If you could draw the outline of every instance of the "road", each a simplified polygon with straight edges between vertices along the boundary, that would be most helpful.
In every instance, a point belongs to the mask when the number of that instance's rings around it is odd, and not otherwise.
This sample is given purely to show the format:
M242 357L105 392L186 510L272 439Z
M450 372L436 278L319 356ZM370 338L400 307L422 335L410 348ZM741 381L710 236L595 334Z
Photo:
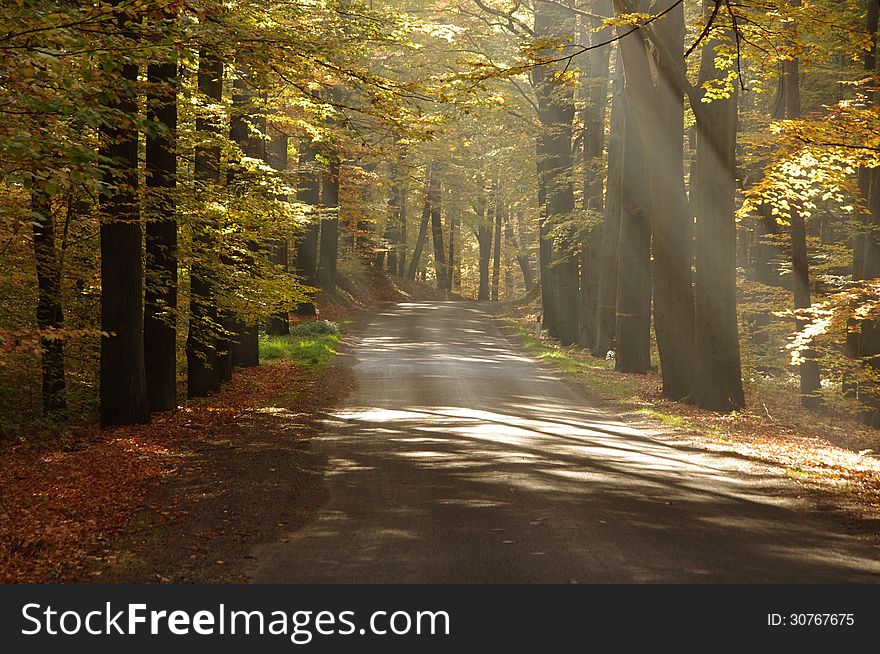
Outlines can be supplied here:
M879 582L878 550L866 539L840 534L829 516L813 511L787 493L772 490L781 483L760 466L741 458L704 451L627 425L624 420L589 405L582 395L520 352L498 333L490 316L477 303L405 303L373 317L354 353L357 386L347 401L327 420L326 431L313 446L328 459L327 482L330 498L311 523L281 542L256 547L253 582L304 583L411 583Z

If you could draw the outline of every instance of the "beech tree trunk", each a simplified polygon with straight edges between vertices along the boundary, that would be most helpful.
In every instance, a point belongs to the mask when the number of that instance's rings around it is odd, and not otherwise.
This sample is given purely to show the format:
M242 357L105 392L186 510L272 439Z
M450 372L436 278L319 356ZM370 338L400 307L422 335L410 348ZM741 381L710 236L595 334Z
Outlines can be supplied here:
M288 152L289 138L281 132L276 130L272 135L267 152L268 163L277 171L287 171L289 161ZM270 262L280 267L284 272L288 272L289 260L289 252L288 241L286 237L280 237L271 241L269 255ZM285 308L270 316L267 322L266 329L267 334L274 335L286 335L290 333L289 316L289 311Z
M241 67L233 83L233 109L230 130L230 137L240 148L244 156L267 161L266 145L261 135L266 133L266 116L254 105L254 95L249 82L249 72ZM230 351L232 365L240 367L251 367L259 365L258 325L254 321L237 319L224 319L224 328L231 333L226 346ZM239 196L256 191L249 188L247 170L237 163L233 163L228 170L228 185L231 193ZM238 246L247 249L239 255L240 263L229 260L227 265L240 265L252 270L255 264L254 258L259 247L257 243L245 236L243 245ZM232 377L228 365L221 367L221 375L225 381Z
M151 86L147 99L147 118L164 126L165 130L146 137L146 210L145 247L144 344L146 381L149 403L151 411L165 411L177 407L177 350L176 335L177 313L177 257L177 212L175 192L177 177L177 66L175 62L165 62L148 66L148 81Z
M447 214L449 227L449 245L448 270L448 278L447 282L450 290L454 290L455 272L455 259L456 255L455 242L456 238L455 237L458 222L454 215L448 212Z
M599 262L604 241L604 225L598 222L604 211L603 187L604 171L603 158L610 55L611 48L606 46L590 50L582 77L584 104L582 111L583 131L583 182L584 208L592 225L586 230L581 255L580 282L580 310L578 343L583 347L595 349L598 324L597 310L600 280L600 266ZM600 16L610 17L612 13L611 0L596 0L591 8L596 17L590 19L582 37L585 44L598 44L607 41L613 30L604 27Z
M597 302L596 333L593 343L592 351L595 356L604 358L609 351L613 349L616 326L617 285L618 269L618 245L620 237L623 173L624 112L623 101L623 73L618 54L617 72L615 77L611 111L610 130L608 147L607 184L605 199L602 241L597 274L599 278Z
M432 166L429 181L428 195L430 207L431 230L434 253L436 282L438 290L443 291L449 290L447 264L443 235L443 228L441 218L441 191L439 174L436 166Z
M618 279L616 313L616 331L615 370L632 373L646 373L650 365L651 264L651 224L650 201L644 152L640 134L628 109L628 93L622 100L624 116L623 120L624 136L623 169L621 193L622 197L618 250Z
M477 227L475 234L478 244L478 268L479 274L478 301L488 301L490 297L490 266L492 238L491 216L487 218L486 213L487 209L485 199L481 195L474 207L477 218Z
M328 166L323 178L323 196L322 201L325 209L331 211L333 217L322 219L320 234L319 262L317 273L317 281L320 287L326 292L331 293L335 292L337 281L337 275L339 228L338 212L339 202L340 162L337 154L333 151L328 158Z
M426 239L428 226L431 214L431 194L430 189L433 172L430 162L426 169L425 196L419 230L407 274L408 279L415 281Z
M186 349L188 374L187 379L187 390L189 398L205 396L217 390L220 385L217 350L217 314L213 288L214 282L214 270L218 264L215 253L217 248L214 235L217 226L202 218L193 224L193 241L195 246L190 271L190 311ZM198 80L198 89L205 96L218 103L222 101L223 74L223 63L216 54L203 50L199 57ZM195 152L195 179L198 186L205 187L220 184L220 146L199 146ZM196 120L196 131L206 136L219 134L219 126L211 119L201 117Z
M535 284L533 270L528 251L523 243L522 233L518 236L511 222L509 220L510 228L509 240L515 251L515 257L522 274L524 286L526 293L531 292ZM519 217L519 212L516 212L517 220L517 227L521 229L521 220Z
M737 107L738 95L735 83L730 97L711 101L703 106L703 112L697 121L696 172L695 188L697 223L696 227L695 298L697 380L693 398L699 406L716 411L729 411L744 407L736 303L736 224L735 220ZM716 67L716 58L723 41L712 34L703 45L699 82L700 87L727 74ZM708 20L714 6L712 0L703 0L704 16ZM726 37L731 40L735 37L728 30Z
M397 268L397 247L399 223L398 210L398 198L399 190L395 185L391 190L392 197L389 208L390 210L385 223L384 237L386 252L387 268L388 272L393 274Z
M405 181L398 181L398 212L399 224L397 233L398 237L398 246L397 267L396 274L400 277L404 277L406 270L407 242L407 189Z
M63 328L63 316L61 290L61 263L55 245L55 226L50 198L44 191L40 182L34 179L31 195L31 208L34 252L38 286L38 297L36 313L36 327L41 331L55 331ZM47 335L40 338L41 353L42 415L45 420L57 422L66 420L67 412L63 338L52 338Z
M796 310L809 308L812 304L811 297L806 227L804 218L798 207L793 205L790 212L792 271L794 303ZM801 353L802 361L799 367L801 405L806 408L815 409L821 405L821 398L818 393L821 387L820 373L815 351L808 348ZM783 61L782 85L786 119L798 119L801 113L799 60L794 58ZM795 326L800 331L806 327L806 320L798 318ZM791 22L785 25L787 31L793 35L797 26ZM793 6L800 3L790 0Z
M552 242L549 235L549 228L547 222L547 195L546 191L547 185L546 165L543 146L543 138L539 137L536 142L537 199L539 211L539 249L538 253L542 308L542 326L552 335L556 333L555 306L555 297L552 291L552 285L550 271L550 264L552 257Z
M100 374L100 414L102 427L148 423L150 418L144 366L142 236L138 198L138 133L134 120L138 113L137 95L133 87L137 79L138 67L132 64L124 64L110 74L114 97L107 102L107 108L120 114L112 124L105 124L101 130L103 141L100 155L115 163L104 172L102 192L99 198L101 258L101 330L108 335L101 337ZM121 15L117 25L125 32L126 19Z
M504 209L504 204L496 192L495 202L494 223L494 237L493 262L491 292L491 300L495 302L499 302L500 269L501 265L501 256L502 224Z
M311 286L317 286L318 249L320 222L314 219L307 226L298 240L295 265L297 275L304 284ZM320 207L320 182L317 169L317 146L309 142L303 144L300 154L299 163L299 184L297 194L298 201L315 207ZM315 306L313 302L305 302L299 304L295 312L300 315L313 315L315 311Z
M684 95L673 82L677 73L661 60L655 63L649 60L644 34L638 31L620 41L620 50L625 68L627 100L630 108L629 117L635 121L642 140L649 184L653 246L654 324L659 354L664 394L672 400L685 400L691 396L694 380L694 300L691 268L692 264L693 218L689 209L684 183L683 138ZM684 53L684 21L683 4L679 4L652 25L657 39L672 53ZM648 11L655 15L670 8L675 0L658 0L649 8L645 0L631 4L639 11ZM684 59L682 55L673 63L680 74L684 69ZM626 13L626 7L618 6L618 13ZM630 28L620 27L619 34Z
M542 225L545 239L549 239L549 227L572 215L575 207L573 180L572 129L575 110L573 86L558 76L565 64L555 63L533 68L532 76L542 128L540 160L542 164L544 192L546 196L545 216ZM577 254L575 244L559 242L553 246L550 263L545 271L552 300L552 321L548 326L551 335L556 337L564 345L575 344L579 334L579 287ZM571 39L575 32L575 15L566 7L542 0L535 3L534 31L536 39ZM558 58L559 51L555 48L547 48L542 54ZM545 317L549 307L545 300Z
M396 274L399 266L398 256L400 233L400 187L399 187L396 168L392 168L391 173L392 178L384 236L388 250L387 255L387 259L388 271L392 274Z

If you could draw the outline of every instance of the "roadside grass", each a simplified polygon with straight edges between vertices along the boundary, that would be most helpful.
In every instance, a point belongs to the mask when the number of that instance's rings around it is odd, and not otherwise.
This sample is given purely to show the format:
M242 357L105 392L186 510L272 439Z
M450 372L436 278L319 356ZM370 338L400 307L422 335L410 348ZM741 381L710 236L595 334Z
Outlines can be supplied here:
M259 342L260 359L269 362L290 361L309 368L317 372L321 372L329 366L336 354L339 341L337 333L325 333L313 335L261 336Z
M613 361L594 358L576 348L566 348L552 341L534 337L522 323L513 319L504 319L505 326L530 355L574 380L588 386L590 390L607 399L612 399L626 403L635 399L637 395L637 384L630 376L613 373Z
M281 394L267 399L263 406L289 409L297 406L300 398L307 384L316 380L331 366L338 350L339 342L339 328L336 323L327 321L303 322L292 327L290 335L280 336L261 335L259 341L260 360L268 364L292 364L298 369L296 374L301 383L293 384Z

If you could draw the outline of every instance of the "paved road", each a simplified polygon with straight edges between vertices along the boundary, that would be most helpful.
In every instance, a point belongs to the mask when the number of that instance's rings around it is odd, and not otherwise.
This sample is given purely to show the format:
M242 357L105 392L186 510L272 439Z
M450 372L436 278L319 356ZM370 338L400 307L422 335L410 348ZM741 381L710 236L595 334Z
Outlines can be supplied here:
M289 542L258 546L252 575L255 582L562 582L880 582L878 551L866 540L836 534L827 516L810 512L777 492L759 467L739 459L699 451L633 428L605 413L591 408L578 393L516 350L495 329L491 319L476 303L406 303L374 317L355 353L357 386L343 408L337 410L315 447L330 460L326 478L331 498L310 525L290 535Z

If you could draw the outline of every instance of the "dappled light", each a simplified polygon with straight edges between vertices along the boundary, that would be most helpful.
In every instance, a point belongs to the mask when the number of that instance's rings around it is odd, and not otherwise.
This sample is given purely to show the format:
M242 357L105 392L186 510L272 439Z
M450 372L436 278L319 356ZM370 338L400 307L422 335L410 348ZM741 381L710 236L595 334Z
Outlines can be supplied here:
M21 582L108 579L131 582L879 582L880 568L880 4L876 0L171 0L17 0L0 11L0 579Z
M259 546L254 580L306 581L324 579L360 581L530 581L583 582L871 580L880 572L876 557L851 549L846 538L829 537L818 524L798 513L791 501L767 492L774 476L747 459L697 450L660 431L645 431L588 405L554 376L511 349L482 308L454 303L406 304L376 317L359 345L355 367L358 387L343 407L327 414L318 446L329 456L331 501L310 526L290 536L290 544ZM316 570L310 560L332 568Z

